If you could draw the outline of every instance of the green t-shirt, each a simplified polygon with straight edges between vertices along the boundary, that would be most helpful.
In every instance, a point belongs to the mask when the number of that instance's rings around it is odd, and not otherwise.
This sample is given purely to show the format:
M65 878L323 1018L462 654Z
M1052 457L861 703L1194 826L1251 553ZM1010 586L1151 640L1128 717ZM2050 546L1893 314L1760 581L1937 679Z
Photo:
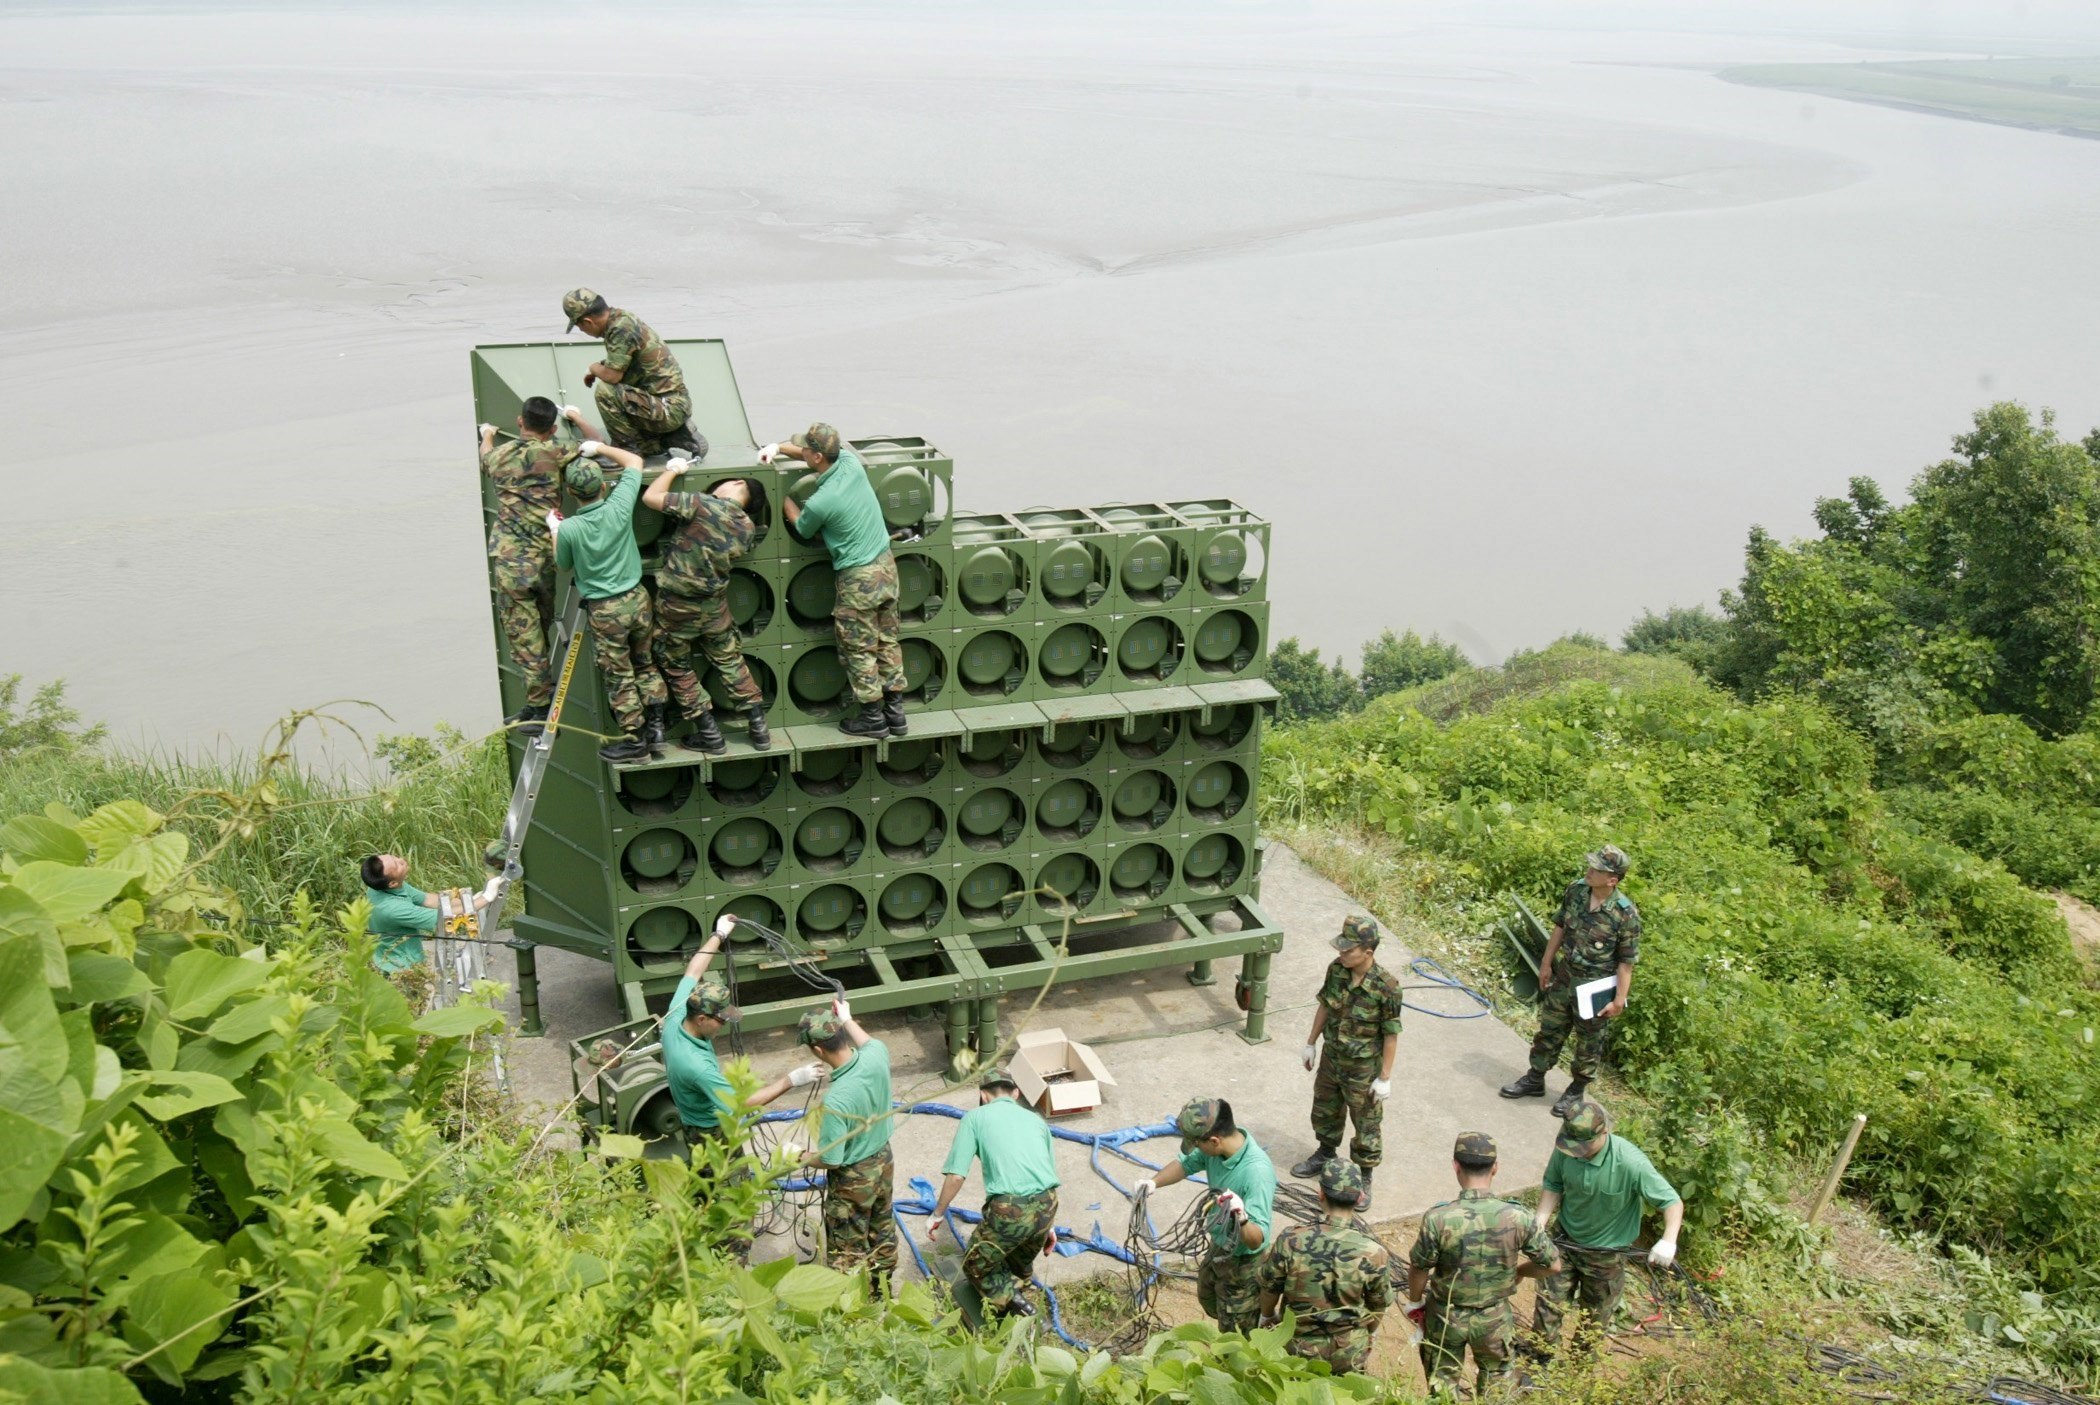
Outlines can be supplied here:
M595 501L563 521L556 537L556 565L574 572L579 591L585 599L596 600L619 596L638 585L642 576L641 559L632 524L633 509L642 487L640 472L622 472L616 482Z
M379 889L367 886L365 894L371 909L368 931L377 939L374 958L375 967L384 972L398 971L423 961L425 953L421 937L435 933L438 916L437 909L423 905L427 894L405 882L397 888Z
M698 978L687 975L676 988L661 1026L662 1055L669 1086L682 1123L693 1128L714 1128L720 1124L722 1108L733 1106L735 1097L710 1040L695 1037L683 1027L687 1002L698 984Z
M1188 1175L1202 1174L1214 1191L1233 1191L1242 1198L1249 1218L1264 1231L1261 1245L1250 1248L1237 1238L1226 1214L1212 1213L1207 1229L1214 1250L1228 1250L1239 1256L1255 1256L1268 1249L1277 1181L1271 1161L1249 1133L1242 1132L1244 1143L1231 1158L1215 1158L1194 1147L1179 1158L1179 1163Z
M1011 1097L1001 1096L964 1114L942 1169L944 1175L967 1176L973 1159L982 1159L987 1195L1025 1195L1053 1189L1060 1184L1055 1168L1051 1133L1044 1119Z
M818 1146L824 1165L847 1166L876 1154L889 1143L893 1129L890 1051L880 1040L870 1039L843 1065L832 1071L822 1105L823 1113Z
M890 544L887 524L862 462L852 450L841 448L839 460L820 477L817 487L803 507L793 530L806 540L821 535L836 571L872 564L888 552Z
M1575 1244L1588 1248L1617 1249L1631 1246L1639 1235L1643 1206L1659 1209L1680 1200L1680 1196L1638 1147L1614 1134L1597 1156L1584 1160L1555 1149L1544 1172L1544 1188L1563 1197L1558 1213L1560 1227Z

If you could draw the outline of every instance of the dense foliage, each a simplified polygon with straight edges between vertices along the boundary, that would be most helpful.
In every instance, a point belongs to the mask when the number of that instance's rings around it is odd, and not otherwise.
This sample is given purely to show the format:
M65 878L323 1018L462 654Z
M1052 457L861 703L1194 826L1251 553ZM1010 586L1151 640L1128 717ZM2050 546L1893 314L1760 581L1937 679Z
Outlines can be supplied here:
M1317 648L1307 649L1295 638L1285 638L1272 648L1267 675L1280 692L1279 715L1285 720L1321 720L1354 711L1378 698L1452 675L1469 665L1463 651L1432 633L1426 640L1412 629L1398 635L1388 628L1363 647L1360 674L1352 675L1340 658L1323 665Z

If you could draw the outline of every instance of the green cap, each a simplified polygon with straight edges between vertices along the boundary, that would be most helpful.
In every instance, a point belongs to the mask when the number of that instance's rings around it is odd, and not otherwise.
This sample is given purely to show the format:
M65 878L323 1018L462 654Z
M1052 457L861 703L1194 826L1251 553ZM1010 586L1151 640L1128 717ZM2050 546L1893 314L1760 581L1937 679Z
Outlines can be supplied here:
M1333 948L1338 951L1345 951L1361 947L1375 949L1380 939L1381 933L1375 921L1367 917L1352 915L1344 918L1340 933L1332 941Z
M602 470L592 459L579 456L569 463L564 473L564 481L568 489L579 499L593 499L603 491L604 477Z
M828 460L837 461L840 450L840 436L834 427L822 422L812 423L807 431L795 436L791 442L797 447L811 449Z
M1192 1149L1196 1142L1209 1134L1219 1121L1223 1110L1222 1100L1214 1098L1195 1098L1186 1103L1177 1116L1176 1127L1181 1135L1183 1152Z
M606 306L605 300L593 290L585 287L579 287L572 290L563 297L562 304L567 320L565 332L573 331L581 318L605 310Z
M1336 1157L1323 1163L1319 1175L1320 1188L1326 1200L1335 1205L1361 1205L1365 1190L1365 1177L1361 1169L1353 1163Z
M1586 856L1586 868L1610 873L1622 877L1627 873L1631 863L1623 850L1613 845L1606 845Z
M1573 1154L1585 1151L1589 1144L1609 1132L1609 1118L1605 1109L1594 1100L1585 1100L1565 1119L1555 1144L1559 1150Z
M979 1086L981 1090L989 1090L1002 1087L1019 1090L1017 1082L1005 1067L995 1067L980 1075Z
M1475 1169L1485 1169L1498 1163L1498 1154L1496 1144L1490 1135L1482 1132L1468 1132L1462 1134L1455 1140L1453 1154L1454 1158L1460 1165Z
M813 1047L828 1041L837 1035L843 1027L843 1023L833 1011L826 1009L803 1014L798 1023L798 1036L803 1044Z
M686 1012L688 1017L696 1015L718 1019L726 1023L734 1023L741 1019L741 1010L733 1001L727 986L717 981L707 981L698 986L688 998Z

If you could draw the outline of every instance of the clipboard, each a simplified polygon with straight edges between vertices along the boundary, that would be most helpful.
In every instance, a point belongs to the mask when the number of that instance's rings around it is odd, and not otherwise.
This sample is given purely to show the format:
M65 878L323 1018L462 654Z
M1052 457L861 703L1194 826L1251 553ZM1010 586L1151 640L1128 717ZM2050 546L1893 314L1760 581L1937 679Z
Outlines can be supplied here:
M1616 975L1599 978L1576 985L1574 992L1578 1018L1585 1020L1597 1019L1599 1012L1616 997Z

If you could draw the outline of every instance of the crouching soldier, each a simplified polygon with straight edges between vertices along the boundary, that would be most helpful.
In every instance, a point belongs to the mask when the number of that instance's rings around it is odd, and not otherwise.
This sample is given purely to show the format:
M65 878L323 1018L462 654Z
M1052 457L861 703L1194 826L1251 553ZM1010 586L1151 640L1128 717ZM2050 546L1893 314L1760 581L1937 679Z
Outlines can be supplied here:
M1295 1226L1284 1231L1263 1263L1260 1274L1263 1320L1274 1323L1287 1307L1295 1316L1293 1337L1287 1349L1294 1356L1327 1361L1336 1374L1365 1372L1379 1321L1392 1300L1389 1255L1379 1242L1355 1227L1355 1217L1364 1193L1362 1172L1352 1163L1331 1159L1319 1169L1319 1182L1325 1219L1319 1226Z
M929 1245L937 1245L950 1207L975 1159L983 1161L986 1192L981 1221L971 1236L962 1263L962 1273L979 1294L988 1312L1026 1317L1034 1310L1020 1292L1033 1275L1033 1262L1054 1232L1059 1186L1050 1131L1043 1118L1020 1102L1017 1085L1007 1069L995 1068L980 1079L979 1106L962 1117L943 1168L944 1180L927 1235Z

